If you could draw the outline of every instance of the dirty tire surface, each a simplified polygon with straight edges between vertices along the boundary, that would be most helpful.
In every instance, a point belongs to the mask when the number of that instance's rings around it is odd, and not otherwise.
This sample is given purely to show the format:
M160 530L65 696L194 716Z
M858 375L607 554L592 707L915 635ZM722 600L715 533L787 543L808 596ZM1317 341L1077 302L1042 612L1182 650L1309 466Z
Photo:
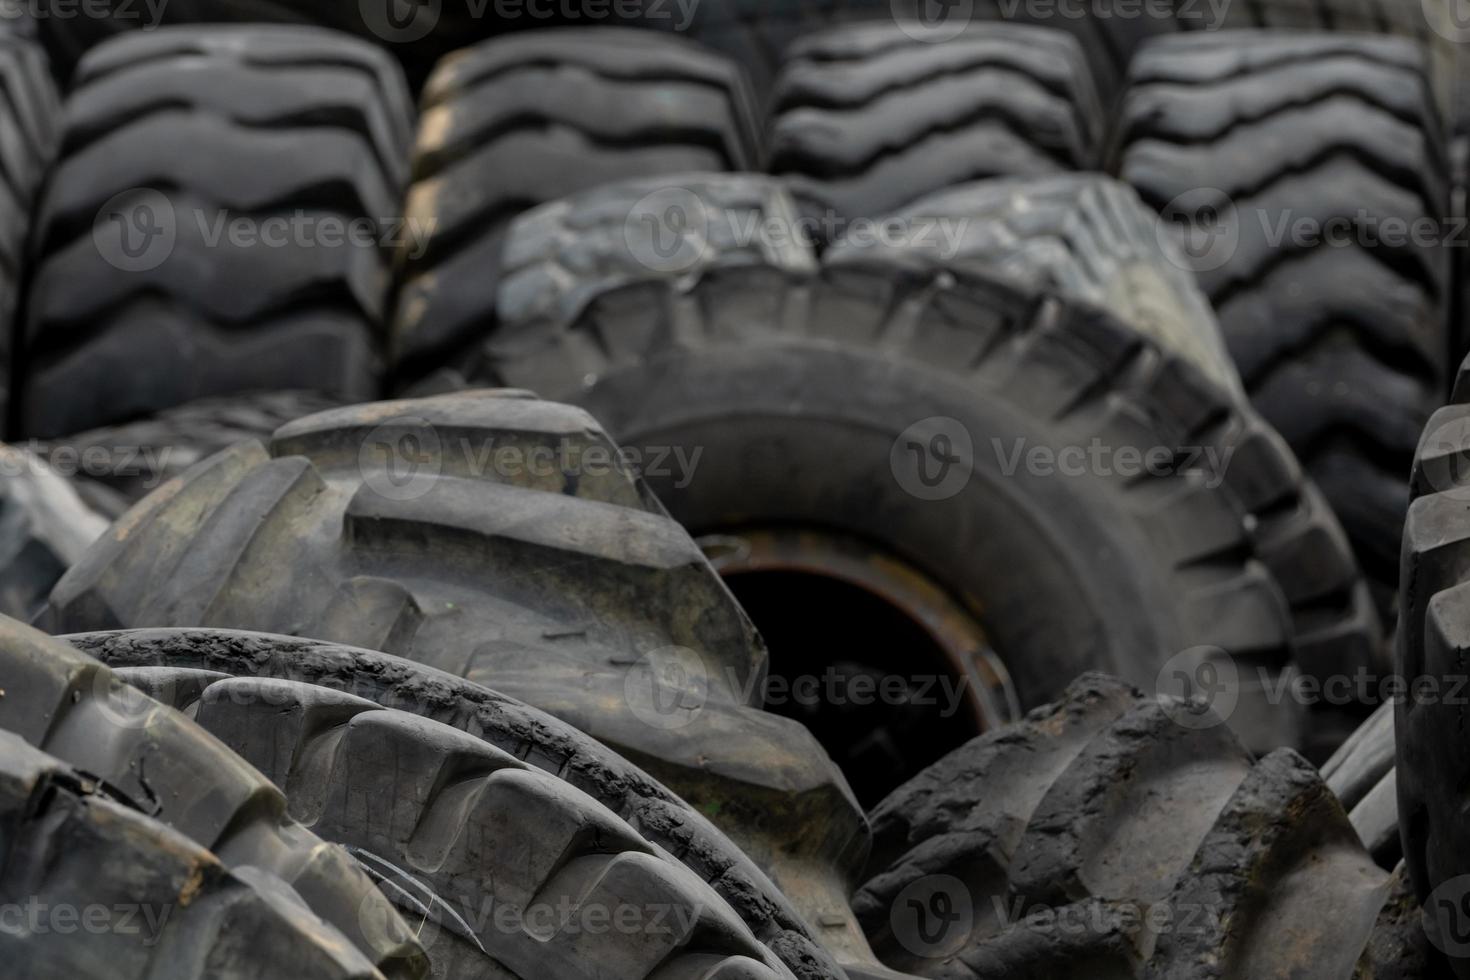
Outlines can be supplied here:
M22 433L44 439L137 418L193 399L259 389L313 389L360 399L375 394L392 252L387 246L406 174L412 110L399 69L380 48L318 28L255 27L169 28L127 34L91 51L80 67L65 112L59 158L41 199L33 238L37 258L20 345L24 391L18 410Z
M136 802L141 811L209 851L228 867L247 865L280 879L296 891L316 915L343 933L386 977L415 978L423 976L428 963L408 927L345 850L325 843L286 815L286 799L278 788L187 717L137 692L95 659L10 619L0 619L0 657L7 696L0 700L0 727L106 785L111 793Z
M108 929L77 931L76 920L57 920L57 928L0 930L0 954L30 977L114 978L121 980L248 980L265 976L290 976L310 980L381 980L382 976L337 930L320 920L284 881L247 862L233 865L147 814L153 800L128 795L5 732L0 732L0 831L6 846L0 853L0 901L13 908L124 910Z
M707 819L636 766L574 728L530 706L453 675L393 656L314 640L226 630L135 630L67 636L68 643L112 666L131 683L176 706L205 698L209 686L233 677L257 677L321 687L452 726L586 794L629 824L650 844L678 858L740 916L749 930L778 956L798 979L815 980L836 975L829 957L813 941L793 908L763 873Z
M407 207L408 227L424 231L401 246L392 356L401 374L410 378L431 370L444 355L465 342L492 307L507 225L522 211L593 186L645 175L754 170L761 156L754 96L739 65L685 39L627 28L584 28L523 33L491 40L448 57L437 68L425 88Z
M875 846L869 877L854 902L880 954L893 967L928 977L1162 977L1289 976L1325 980L1412 975L1424 956L1400 877L1376 867L1359 842L1339 802L1313 768L1289 749L1256 760L1201 704L1149 697L1110 678L1090 674L1071 685L1060 702L1035 710L1023 723L979 737L897 791L872 812ZM919 931L905 900L943 895L973 911L939 934ZM1060 922L1065 941L1042 944L1046 921ZM1147 912L1150 921L1166 923L1151 940L1140 927Z
M1403 38L1304 33L1226 32L1156 40L1136 57L1121 108L1114 167L1193 247L1189 257L1219 315L1226 340L1254 403L1291 444L1343 523L1385 616L1392 617L1404 502L1402 483L1419 433L1442 395L1449 304L1450 250L1416 236L1356 238L1343 248L1327 238L1342 222L1411 229L1450 215L1446 151L1421 48ZM1293 238L1291 230L1304 221L1321 230L1320 238ZM1286 221L1286 240L1274 241Z
M773 93L768 131L770 172L784 177L807 212L847 219L878 218L948 187L990 177L1029 176L1098 168L1104 112L1077 39L1062 31L1016 24L984 24L942 44L924 44L898 25L878 23L843 27L804 38L789 49Z
M685 531L669 518L602 429L582 410L511 391L482 391L333 410L284 426L268 444L242 443L206 461L130 510L58 586L45 620L54 633L153 625L240 628L303 634L404 656L494 688L556 715L611 746L707 814L782 885L784 875L823 877L823 894L843 893L866 852L866 823L841 774L804 727L759 709L767 654L752 626Z
M855 258L806 274L779 266L735 265L676 280L632 276L582 303L580 316L566 322L549 317L510 337L491 332L460 368L470 383L521 386L584 404L634 451L705 449L688 486L655 476L650 483L676 518L700 535L774 523L834 527L863 535L962 596L984 596L986 631L1030 705L1055 695L1060 678L1103 666L1151 687L1163 663L1139 651L1220 647L1248 664L1321 675L1384 667L1376 614L1340 528L1275 432L1197 366L1092 306L1072 305L1047 288L886 258ZM1014 452L1090 443L1112 446L1189 447L1190 467L1157 467L1157 478L1126 480L1114 469L1084 480L1049 480ZM1255 749L1298 743L1297 721L1264 705L1263 691L1250 691L1236 712ZM944 486L922 486L917 462L933 471L944 460L903 456L904 439L932 449L938 436L959 449ZM1350 713L1317 730L1326 744L1309 746L1322 759L1357 724ZM981 433L1014 433L1013 444L987 445ZM1204 472L1230 454L1219 480ZM986 535L956 535L968 527L986 527Z

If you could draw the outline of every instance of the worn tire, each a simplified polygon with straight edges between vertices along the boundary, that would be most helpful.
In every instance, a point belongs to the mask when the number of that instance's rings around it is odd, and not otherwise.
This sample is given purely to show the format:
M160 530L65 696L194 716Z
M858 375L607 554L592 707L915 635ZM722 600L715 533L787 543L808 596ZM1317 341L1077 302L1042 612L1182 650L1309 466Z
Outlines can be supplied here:
M844 916L846 892L866 850L866 824L840 773L802 726L760 710L767 654L755 631L685 531L672 520L587 413L515 392L471 392L441 397L347 408L302 419L278 430L268 447L244 442L209 459L130 510L57 587L44 620L55 633L151 625L225 627L301 634L398 654L483 683L562 718L630 758L711 817L790 893L809 922L830 918L821 943L841 951L844 935L861 946L861 936Z
M27 622L43 609L53 587L66 571L106 529L108 522L80 498L70 482L29 452L8 446L0 446L0 614Z
M43 439L136 418L200 397L260 389L317 389L359 399L374 395L391 254L384 239L393 234L405 172L412 109L398 68L381 49L319 28L255 27L168 28L125 35L88 53L67 104L60 157L42 198L36 232L37 266L29 291L22 355L21 432Z
M1321 768L1322 775L1349 813L1350 820L1364 843L1381 867L1392 868L1403 860L1398 817L1393 719L1395 707L1391 701L1385 701Z
M1062 31L1017 24L982 24L941 45L924 44L897 24L861 24L807 36L789 49L773 94L768 133L770 172L784 177L805 211L846 221L883 217L931 193L987 177L1039 175L1098 168L1104 112L1077 39Z
M339 932L316 917L286 882L248 863L227 864L199 844L146 815L154 800L128 795L32 747L13 734L0 732L0 901L6 909L53 916L39 928L9 926L0 932L0 953L10 969L34 980L101 980L251 980L267 976L288 976L311 980L381 980L381 975ZM98 908L111 928L94 928ZM69 910L69 922L54 918L63 909ZM89 928L77 929L83 913Z
M437 977L494 980L504 977L639 980L653 974L690 980L719 976L772 980L793 976L701 878L640 835L632 825L555 774L521 761L545 743L507 748L417 713L386 707L345 691L273 676L235 676L171 665L121 669L122 678L184 712L286 791L290 814L325 839L346 847L390 895L431 923L417 932ZM269 638L242 637L239 643L269 652ZM455 679L423 672L418 681L434 687ZM412 664L387 665L405 674Z
M616 813L652 845L675 856L732 907L756 937L772 950L799 980L819 980L836 974L829 957L815 944L792 906L753 862L697 811L627 760L563 722L532 707L453 675L390 655L299 638L219 630L138 630L64 636L72 645L114 667L128 681L173 704L199 701L207 686L227 677L258 677L304 684L347 694L452 726L553 776Z
M10 619L0 619L0 662L5 680L5 697L0 699L0 730L11 732L41 751L62 760L139 805L143 812L214 854L228 866L251 866L292 886L318 916L347 936L386 977L423 977L428 963L405 923L344 850L327 844L286 816L286 800L278 788L183 715L136 692L97 660Z
M871 813L876 837L870 878L854 901L879 953L893 967L929 977L1288 977L1317 980L1428 975L1429 950L1416 936L1417 917L1404 910L1394 876L1372 864L1336 798L1313 768L1289 749L1255 760L1203 704L1149 697L1109 678L1093 675L1077 680L1060 702L1036 710L1021 724L980 737L897 791ZM932 899L942 892L974 914L924 939L907 901ZM1052 928L1063 941L1042 944Z
M62 449L84 460L90 453L105 452L112 465L99 471L83 470L78 488L90 502L110 519L118 517L133 504L169 480L182 476L187 470L204 459L236 443L251 439L264 439L285 423L341 405L342 400L321 391L265 391L203 399L170 408L146 418L71 435L55 444L40 444L43 455Z
M706 454L687 487L659 477L651 482L676 518L700 535L775 524L835 528L874 542L962 597L982 597L979 617L1027 703L1053 696L1060 678L1101 666L1149 685L1168 654L1207 644L1226 648L1248 665L1321 674L1383 668L1376 616L1341 532L1277 435L1208 374L1229 370L1194 356L1210 345L1208 321L1170 325L1177 338L1202 329L1183 356L1094 308L1056 298L1045 281L1007 282L929 267L917 257L835 259L815 275L790 265L709 262L687 274L618 273L630 263L576 256L598 274L598 290L577 291L576 317L552 301L548 315L489 333L458 368L470 384L515 384L585 404L634 449L703 447ZM889 456L907 426L951 418L967 433L1004 433L1033 445L1196 446L1234 454L1218 485L1174 471L1153 480L1055 480L1005 475L995 454L976 450L968 483L944 500L922 500L904 490ZM1257 749L1297 741L1293 715L1256 705L1240 714ZM1322 758L1356 725L1349 716L1311 747ZM598 194L588 194L587 212L598 213ZM955 533L983 525L985 535Z
M0 188L0 295L0 420L9 410L15 325L22 290L29 263L27 246L35 195L55 150L59 99L49 75L47 60L39 45L5 32L0 35Z
M503 239L509 222L521 212L591 186L644 175L755 169L761 155L755 101L739 66L682 38L625 28L591 28L532 32L488 41L445 58L426 85L407 208L410 226L426 230L425 238L401 249L392 353L400 372L409 378L428 371L447 353L471 340L481 313L493 304Z
M1416 237L1387 242L1391 221L1411 230L1448 217L1449 187L1444 145L1420 49L1407 39L1305 33L1227 32L1154 41L1134 62L1118 125L1115 170L1183 236L1196 236L1192 262L1217 311L1229 346L1254 403L1291 444L1341 519L1386 616L1392 617L1404 502L1402 484L1418 434L1443 393L1449 282L1449 250ZM1313 222L1323 237L1367 225L1345 248L1327 238L1289 237L1301 221Z

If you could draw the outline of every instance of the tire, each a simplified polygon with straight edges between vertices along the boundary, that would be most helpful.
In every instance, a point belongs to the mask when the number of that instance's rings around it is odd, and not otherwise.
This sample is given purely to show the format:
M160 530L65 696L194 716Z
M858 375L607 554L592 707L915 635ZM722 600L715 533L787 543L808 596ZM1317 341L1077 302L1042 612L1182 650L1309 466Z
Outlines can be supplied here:
M766 670L765 646L688 535L665 512L598 425L583 411L514 392L471 392L437 398L353 407L309 417L279 429L268 446L244 442L196 466L183 481L152 494L122 519L57 586L43 620L53 633L104 630L145 625L223 627L301 634L401 655L490 686L562 718L626 756L711 817L791 895L807 921L823 921L822 945L861 957L861 936L846 917L846 893L866 850L866 824L841 775L804 728L758 709ZM542 471L544 446L560 457Z
M1349 813L1350 821L1380 867L1392 868L1402 861L1396 784L1394 730L1394 704L1386 701L1339 749L1322 767L1322 775Z
M1432 921L1446 941L1453 942L1465 919L1452 908L1458 899L1454 890L1434 894L1442 886L1451 890L1470 870L1470 838L1462 814L1467 766L1460 733L1465 693L1464 651L1470 643L1465 639L1467 579L1470 574L1470 523L1465 520L1466 481L1461 461L1470 448L1466 401L1470 401L1469 362L1461 366L1450 404L1437 411L1426 428L1416 453L1410 484L1410 504L1404 532L1401 581L1404 589L1397 644L1397 667L1406 689L1395 703L1397 793L1403 851L1419 897L1436 912ZM1470 977L1470 964L1457 944L1452 962L1457 976Z
M1151 686L1167 655L1200 646L1221 646L1249 666L1322 675L1384 668L1375 614L1340 530L1275 433L1191 362L1099 311L1051 296L1039 283L1002 283L912 263L862 258L831 262L815 275L783 266L711 262L687 275L604 275L578 295L574 319L554 314L490 332L458 369L468 384L522 386L585 404L645 460L666 447L705 453L694 473L649 477L677 520L704 536L768 525L831 529L861 538L984 610L975 613L1027 705L1055 696L1058 678L1104 667ZM954 420L939 435L1003 432L1031 446L1194 446L1232 453L1222 483L1171 471L1154 480L1050 480L1039 474L1005 474L995 454L976 450L967 482L944 500L924 500L905 489L890 456L911 422L927 436L936 420ZM1244 698L1237 718L1254 749L1299 744L1294 708L1272 711L1255 691ZM1310 750L1321 759L1357 724L1351 710L1339 722L1320 716ZM626 262L579 255L582 267L620 270ZM995 539L977 548L968 529L980 527ZM588 214L601 213L596 194L586 196Z
M131 798L31 746L12 734L0 732L0 832L6 845L0 853L0 900L8 911L51 916L38 928L0 929L0 955L20 973L35 980L74 978L78 980L246 980L266 976L289 976L312 980L374 980L382 975L335 929L318 919L286 883L250 864L227 865L205 848L147 815L148 798ZM95 925L100 909L110 928L77 929L77 917L85 913ZM67 920L55 917L70 909Z
M405 174L411 109L399 69L380 49L318 28L260 27L168 28L125 35L88 53L68 102L60 160L44 193L37 222L37 268L30 286L23 356L22 432L44 439L137 418L198 398L261 389L314 389L358 399L374 395L388 283L391 236Z
M1115 170L1184 234L1199 236L1193 262L1219 316L1229 347L1256 407L1284 434L1341 519L1385 616L1392 619L1404 501L1401 484L1418 434L1442 394L1449 302L1449 254L1436 243L1385 240L1393 221L1411 229L1450 214L1445 151L1420 49L1407 39L1321 34L1226 32L1159 40L1136 57L1119 120ZM1330 235L1345 221L1366 221L1381 246L1272 239L1304 220ZM1219 213L1219 223L1201 232L1200 216Z
M328 845L285 815L286 801L280 790L183 715L133 691L99 662L12 620L0 618L0 661L6 681L6 697L0 700L0 728L85 773L116 797L132 800L143 813L215 855L224 865L248 867L289 884L319 918L343 933L385 977L414 978L425 976L427 961L405 923L343 849Z
M226 676L214 670L170 666L128 668L119 675L148 693L162 695L286 791L291 815L321 837L348 848L389 893L433 922L418 931L436 976L460 978L623 978L641 980L657 968L670 977L732 976L791 980L792 975L700 877L648 841L618 815L565 781L472 734L412 712L388 708L348 692L277 677ZM387 668L431 685L456 680L400 662ZM270 652L270 638L244 635L233 644ZM516 745L526 755L544 745Z
M599 184L643 175L755 169L761 155L754 97L739 66L686 40L630 29L596 28L531 32L486 42L446 58L427 83L407 208L410 226L428 233L400 251L393 354L401 375L412 378L426 372L473 336L477 313L493 304L503 238L509 222L523 210Z
M32 454L9 446L0 446L0 614L28 622L44 608L51 590L64 573L107 528L107 521L83 502L69 482Z
M59 99L49 75L47 59L39 45L9 33L0 33L0 186L0 266L0 418L8 409L12 382L14 325L27 266L27 241L36 192L55 150Z
M1061 31L1016 24L983 24L941 45L926 44L898 24L861 24L805 37L789 49L772 98L769 171L785 178L806 212L848 220L878 218L954 185L996 176L1029 176L1098 168L1104 113L1077 39Z
M876 838L870 877L854 901L878 952L892 967L922 976L1188 978L1262 976L1325 979L1430 975L1436 966L1402 890L1402 878L1373 865L1334 795L1313 768L1288 748L1256 760L1201 703L1148 697L1110 678L1090 674L1073 684L1060 702L1036 710L1022 724L977 738L895 793L871 813ZM906 902L944 894L974 912L969 921L952 917L949 930L920 935ZM1053 929L1062 940L1042 945Z
M713 889L796 977L811 980L837 975L828 955L815 944L789 902L740 850L699 813L637 767L570 726L534 708L452 675L390 655L297 638L217 630L139 630L64 637L76 648L107 663L132 684L178 708L204 700L211 685L231 677L256 677L318 688L408 712L473 735L495 751L509 753L592 798L635 828L650 845L672 854Z
M311 414L341 406L342 401L327 394L309 391L266 391L198 400L165 410L147 418L68 436L57 444L41 444L40 453L46 457L62 449L84 460L91 453L106 451L114 465L99 471L84 470L78 490L111 520L164 483L183 475L191 466L240 441L267 438L280 426Z

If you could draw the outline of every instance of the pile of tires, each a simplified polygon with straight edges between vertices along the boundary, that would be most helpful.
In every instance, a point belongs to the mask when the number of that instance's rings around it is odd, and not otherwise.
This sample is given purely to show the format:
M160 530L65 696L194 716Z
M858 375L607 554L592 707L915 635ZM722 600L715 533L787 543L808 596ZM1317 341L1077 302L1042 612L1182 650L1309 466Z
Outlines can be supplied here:
M1131 17L1111 3L1077 17L1028 5L706 4L670 11L632 3L596 20L574 3L548 16L456 1L343 9L190 0L137 17L108 2L79 18L39 3L0 33L0 318L0 945L25 976L896 980L927 978L1470 978L1470 841L1464 840L1462 548L1470 533L1458 254L1446 232L1465 195L1462 84L1448 7L1268 1L1209 13L1166 1Z

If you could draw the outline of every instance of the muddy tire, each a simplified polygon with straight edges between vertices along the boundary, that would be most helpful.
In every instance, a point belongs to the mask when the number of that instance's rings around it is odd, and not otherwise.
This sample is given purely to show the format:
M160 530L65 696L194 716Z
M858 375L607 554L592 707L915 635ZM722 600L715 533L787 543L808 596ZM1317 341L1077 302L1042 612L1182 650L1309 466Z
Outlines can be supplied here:
M698 535L718 535L771 525L826 528L860 536L960 597L982 597L980 620L1026 704L1054 697L1060 678L1101 666L1151 686L1167 655L1203 646L1221 647L1250 666L1320 675L1384 667L1375 613L1341 531L1276 434L1207 374L1227 371L1219 362L1180 355L1098 310L1055 298L1044 278L1015 284L926 266L925 262L856 256L811 274L786 266L714 263L689 275L602 277L597 291L581 292L574 319L560 312L482 337L480 350L457 365L468 383L522 386L585 404L645 460L659 447L705 452L694 472L649 477L673 515ZM973 446L950 487L924 487L915 464L943 462L904 457L903 440L961 446L970 433L1014 433L1022 448L1080 446L1197 447L1192 464L1231 453L1221 481L1160 467L1159 479L1125 480L1116 472L1065 481L1006 467L992 447ZM1241 704L1239 717L1254 748L1299 743L1295 717ZM1339 723L1317 726L1322 759L1357 723L1351 711ZM1168 327L1200 350L1210 347L1212 323L1193 321ZM1066 527L1044 535L1025 530L1053 526L1061 514ZM583 257L588 268L625 268Z
M1385 615L1392 617L1404 504L1402 484L1417 438L1443 390L1449 284L1449 251L1419 234L1450 214L1445 149L1420 48L1405 39L1324 34L1226 32L1156 41L1136 57L1121 111L1114 169L1177 230L1196 241L1191 261L1218 313L1226 340L1254 404L1290 443L1342 521ZM1346 247L1334 246L1330 237L1364 222L1366 230ZM1389 240L1390 222L1421 231ZM1292 237L1301 222L1320 230L1320 237Z
M741 917L747 928L801 980L815 980L833 975L831 960L813 941L790 903L755 865L706 818L636 766L565 723L492 690L429 667L386 654L298 638L217 630L139 630L65 636L72 645L108 664L132 684L177 707L203 700L210 686L229 678L263 678L337 692L452 726L553 776L617 814L650 844L677 857Z
M414 712L388 708L349 692L275 676L235 676L173 664L123 669L118 676L194 717L199 724L285 790L291 815L319 836L348 848L388 894L430 921L417 932L438 977L468 978L541 977L642 979L657 967L672 977L701 978L724 974L773 979L793 976L701 878L644 837L621 817L555 774L521 761L520 754L546 759L547 739L506 747ZM212 639L236 653L235 667L244 666L242 646L282 663L299 641L286 640L274 651L267 636ZM380 656L375 662L400 676L415 674L421 691L456 679Z
M759 710L767 664L765 646L686 532L670 519L612 442L584 411L512 392L491 391L347 408L306 418L279 429L268 446L245 442L206 461L126 514L58 586L45 620L55 633L152 625L222 627L298 633L404 656L487 685L556 715L611 746L707 814L786 889L809 922L830 910L834 923L821 943L841 950L844 932L862 942L844 915L848 883L866 851L866 824L841 775L802 726Z
M884 217L924 196L978 179L1097 169L1104 114L1081 48L1074 37L1062 31L1012 24L982 25L940 45L924 44L896 24L862 24L806 37L789 49L773 94L769 134L769 171L783 177L806 212L846 220Z
M393 345L395 362L404 376L413 377L430 370L444 354L468 342L493 303L505 230L516 214L598 184L645 175L754 170L761 156L754 96L739 65L681 38L630 29L590 28L531 32L489 41L446 57L427 83L407 205L409 226L426 232L400 249L398 296Z
M84 502L68 480L51 470L42 460L23 450L0 445L0 614L28 622L43 608L52 588L67 570L107 528L107 521Z
M37 266L31 281L21 355L24 387L19 422L23 434L44 439L127 420L202 397L259 389L314 389L360 399L375 394L394 220L405 176L412 109L398 68L383 51L324 29L263 27L171 28L125 35L88 53L67 103L60 156L42 198L35 231Z
M57 118L60 114L58 96L49 75L47 59L39 46L10 33L0 33L0 181L5 189L0 194L0 421L9 408L15 326L23 284L29 262L27 244L35 195L55 150Z
M854 902L879 954L892 966L921 976L1190 978L1236 976L1287 976L1331 980L1420 974L1427 946L1413 934L1417 919L1391 900L1398 878L1372 864L1335 796L1312 767L1288 749L1255 761L1215 715L1198 703L1152 698L1109 678L1093 675L1078 680L1058 703L1035 710L1022 724L978 738L896 792L871 813L876 838L870 877ZM944 894L974 914L937 935L919 932L909 903ZM1042 946L1046 922L1060 923L1066 941Z
M214 854L228 867L249 866L288 883L317 915L344 934L386 977L423 977L428 962L403 920L344 849L330 846L286 816L286 800L278 788L183 715L136 692L97 660L10 619L0 619L0 656L7 696L0 700L0 728L87 774L117 796L134 801L141 811Z
M132 797L27 744L13 733L0 732L0 880L0 900L7 909L53 916L39 927L0 930L0 953L13 971L31 978L71 977L80 980L249 980L265 976L289 976L312 980L376 980L382 976L336 929L319 919L286 882L247 862L230 864L148 814L155 802L144 796ZM77 916L85 912L93 925L98 908L109 914L109 928L77 930ZM60 910L70 910L70 919L55 918Z

